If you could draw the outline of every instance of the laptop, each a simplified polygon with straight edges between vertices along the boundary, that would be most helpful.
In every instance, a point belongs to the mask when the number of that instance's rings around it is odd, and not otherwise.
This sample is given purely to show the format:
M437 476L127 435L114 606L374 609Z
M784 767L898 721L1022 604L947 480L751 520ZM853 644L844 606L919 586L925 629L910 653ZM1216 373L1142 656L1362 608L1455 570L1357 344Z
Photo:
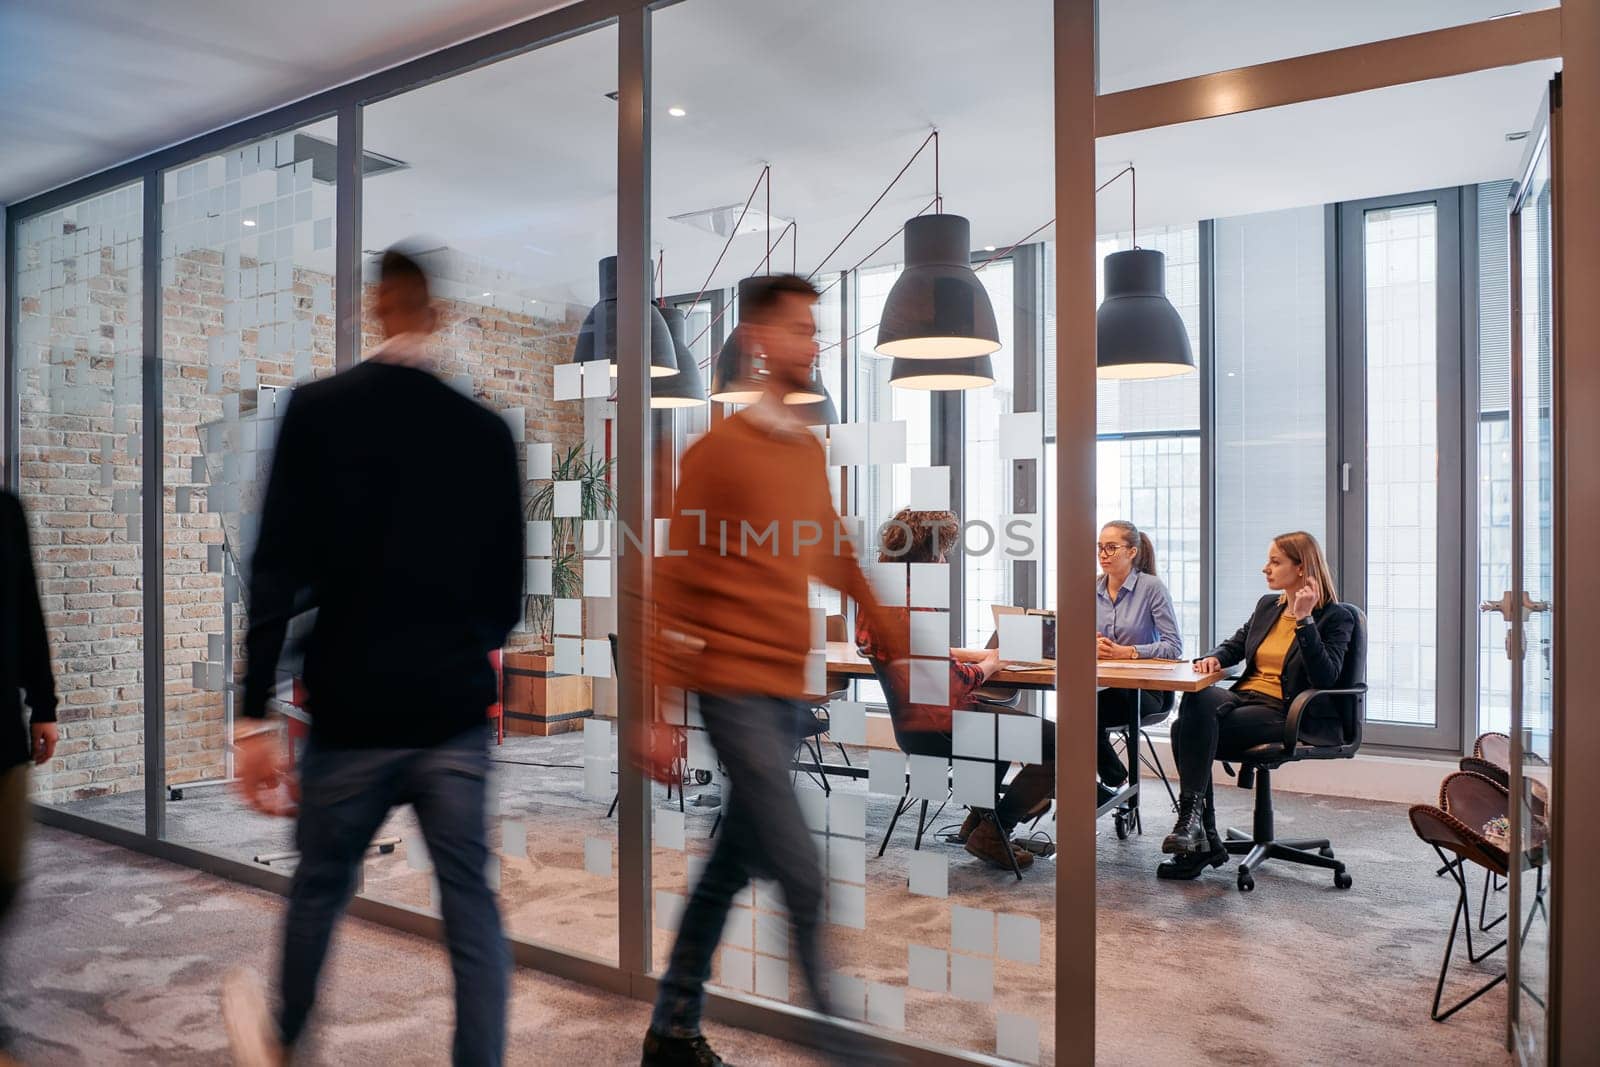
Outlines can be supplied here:
M1042 617L1042 653L1045 659L1041 662L1013 662L1008 665L1018 669L1028 669L1044 667L1053 664L1056 641L1056 612L1039 609L997 604L991 604L991 611L995 629L984 648L997 649L999 645L998 629L1000 624L1000 618L1005 615L1036 615Z

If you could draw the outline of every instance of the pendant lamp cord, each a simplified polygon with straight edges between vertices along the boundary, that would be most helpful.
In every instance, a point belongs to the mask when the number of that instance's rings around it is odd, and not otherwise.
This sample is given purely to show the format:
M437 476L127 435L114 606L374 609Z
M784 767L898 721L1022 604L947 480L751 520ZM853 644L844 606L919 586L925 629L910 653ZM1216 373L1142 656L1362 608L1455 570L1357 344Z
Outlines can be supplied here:
M762 171L752 188L744 206L734 226L731 230L714 264L692 302L691 307L697 305L706 292L732 241L739 231L739 227L745 218L757 192L764 182L770 181L770 164L764 166ZM770 190L768 203L770 207Z
M665 308L664 261L664 247L658 251L658 262L654 281L656 286L658 307Z
M823 258L816 268L807 275L807 280L814 278L838 251L865 222L872 212L883 200L927 147L930 142L935 145L935 171L936 189L934 203L942 213L942 198L939 194L938 147L939 131L935 127L879 195L838 242Z

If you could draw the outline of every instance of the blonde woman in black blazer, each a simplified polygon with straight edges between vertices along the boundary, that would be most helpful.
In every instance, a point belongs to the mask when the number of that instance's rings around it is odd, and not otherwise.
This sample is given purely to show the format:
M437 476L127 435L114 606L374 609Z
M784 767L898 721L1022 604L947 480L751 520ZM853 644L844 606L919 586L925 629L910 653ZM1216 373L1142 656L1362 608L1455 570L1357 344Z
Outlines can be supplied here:
M1336 686L1355 627L1355 617L1338 602L1334 580L1321 547L1313 535L1298 530L1273 539L1263 571L1270 593L1259 601L1250 619L1238 631L1195 665L1202 671L1225 669L1243 661L1246 669L1230 689L1213 686L1184 696L1171 736L1180 778L1179 813L1175 827L1163 842L1163 852L1177 856L1172 874L1192 879L1206 866L1220 866L1228 857L1215 829L1211 776L1213 760L1234 758L1255 745L1281 739L1289 705L1300 691ZM1302 729L1307 736L1338 735L1337 709L1327 708L1334 720L1322 723L1313 711Z

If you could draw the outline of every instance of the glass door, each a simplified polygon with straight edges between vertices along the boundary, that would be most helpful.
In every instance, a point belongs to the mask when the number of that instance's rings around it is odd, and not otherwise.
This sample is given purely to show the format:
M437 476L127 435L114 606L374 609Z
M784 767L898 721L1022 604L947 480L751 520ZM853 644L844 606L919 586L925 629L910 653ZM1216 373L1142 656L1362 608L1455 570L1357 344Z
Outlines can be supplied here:
M1506 649L1510 664L1510 853L1521 858L1510 886L1509 907L1521 934L1509 940L1507 965L1512 996L1508 1022L1511 1043L1524 1065L1548 1061L1548 1027L1550 878L1549 827L1556 814L1552 811L1553 667L1551 602L1556 585L1553 529L1555 357L1552 156L1559 78L1546 96L1529 138L1529 148L1510 200L1509 237L1512 328L1510 407L1512 553L1510 586L1498 601L1485 602L1483 609L1501 614L1508 623Z

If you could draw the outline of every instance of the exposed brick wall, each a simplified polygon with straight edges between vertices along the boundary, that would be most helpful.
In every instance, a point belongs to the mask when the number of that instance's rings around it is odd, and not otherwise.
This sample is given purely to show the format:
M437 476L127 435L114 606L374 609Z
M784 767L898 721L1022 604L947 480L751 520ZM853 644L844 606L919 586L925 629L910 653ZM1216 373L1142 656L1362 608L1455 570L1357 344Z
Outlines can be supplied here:
M112 485L102 486L100 444L116 427L119 442L140 431L137 404L124 404L118 421L110 403L63 412L44 378L39 389L22 391L21 492L30 515L62 706L62 743L51 765L33 778L37 797L51 803L143 789L143 652L141 546L129 533L129 516L112 510L116 492L139 494L139 457L114 451ZM223 372L219 393L208 392L208 339L224 331L224 311L236 298L225 293L222 255L199 250L179 256L162 291L164 450L165 735L168 785L219 777L225 773L224 693L194 686L194 664L208 658L208 638L224 632L223 576L207 569L208 547L223 543L221 518L206 511L206 487L192 476L201 425L224 416L224 396L239 393L237 363ZM551 402L552 367L568 359L582 311L556 323L464 302L442 302L439 373L448 380L465 374L476 397L497 410L524 408L528 441L554 441L560 448L584 439L584 404ZM128 322L127 272L112 271L108 247L99 276L89 279L93 322L69 316L52 318L51 339L78 337L85 354L67 379L85 385L90 374L111 382L110 343L97 337L102 326ZM311 372L322 377L333 370L334 321L318 291L332 289L327 274L294 271L294 319L311 324ZM256 359L260 385L290 385L295 375L291 357L286 354ZM227 650L235 672L242 669L243 608L234 606L234 646ZM240 357L257 357L257 331L241 330ZM377 346L372 324L364 320L363 350ZM22 301L23 315L39 311Z

